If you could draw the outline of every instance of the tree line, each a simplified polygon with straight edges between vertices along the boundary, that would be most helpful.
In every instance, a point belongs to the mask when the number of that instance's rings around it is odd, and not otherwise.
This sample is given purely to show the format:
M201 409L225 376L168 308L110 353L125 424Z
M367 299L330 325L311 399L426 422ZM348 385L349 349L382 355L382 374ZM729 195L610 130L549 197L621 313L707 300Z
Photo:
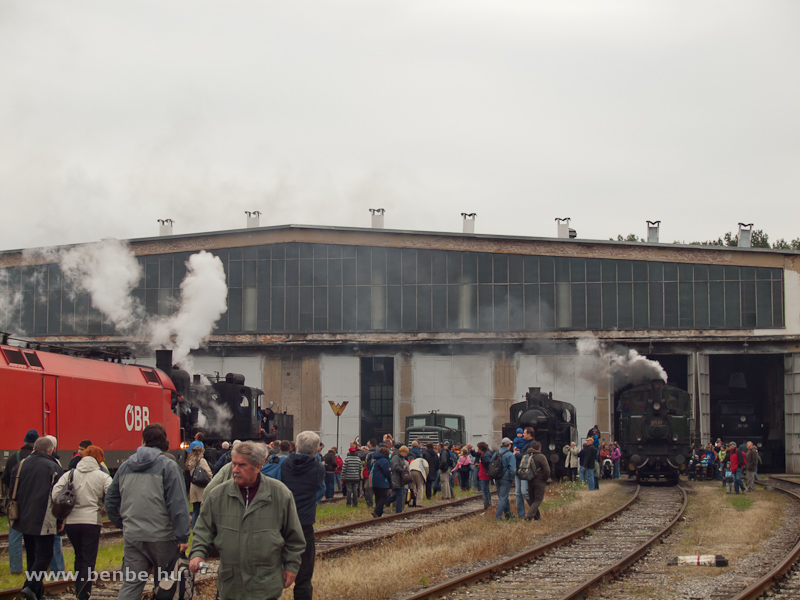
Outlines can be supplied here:
M789 241L781 238L770 244L768 234L760 229L752 230L751 239L751 247L762 248L770 248L780 250L800 250L800 238L796 238ZM714 240L698 241L689 242L693 245L733 247L738 247L738 234L733 234L729 232ZM615 241L640 242L645 242L645 239L631 233L626 236L618 235ZM672 243L683 244L687 242L677 240ZM613 241L615 238L608 238Z

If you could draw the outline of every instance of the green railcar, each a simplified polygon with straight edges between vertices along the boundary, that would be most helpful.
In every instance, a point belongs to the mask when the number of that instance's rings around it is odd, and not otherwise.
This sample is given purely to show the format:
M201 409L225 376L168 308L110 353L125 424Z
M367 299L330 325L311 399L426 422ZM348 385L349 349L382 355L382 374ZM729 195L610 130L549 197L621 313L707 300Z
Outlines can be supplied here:
M629 470L634 471L638 481L660 481L677 484L680 474L685 470L691 455L690 425L692 406L690 395L682 389L667 385L660 379L629 389L621 394L618 405L619 415L619 441L623 458Z

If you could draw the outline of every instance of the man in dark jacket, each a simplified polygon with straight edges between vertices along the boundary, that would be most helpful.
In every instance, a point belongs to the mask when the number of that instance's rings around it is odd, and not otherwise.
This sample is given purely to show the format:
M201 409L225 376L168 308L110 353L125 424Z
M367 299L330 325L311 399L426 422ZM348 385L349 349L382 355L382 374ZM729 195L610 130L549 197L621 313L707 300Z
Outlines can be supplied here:
M122 569L125 580L118 595L120 600L140 600L150 569L161 575L167 575L170 563L188 548L188 539L190 532L190 520L183 478L180 468L174 460L170 460L164 453L169 447L164 427L157 422L146 426L142 435L143 445L127 460L119 468L106 494L105 507L108 517L116 527L124 529L124 553Z
M63 473L63 469L52 455L56 446L55 437L45 436L37 439L33 446L33 452L16 466L11 474L12 479L18 477L18 487L16 496L20 512L19 519L13 523L13 529L23 534L27 558L26 582L21 593L23 597L32 600L42 597L44 593L44 583L43 576L47 570L53 555L54 537L60 524L56 520L51 511L51 491L55 482Z
M438 463L439 480L441 488L442 498L446 500L452 499L452 495L449 476L452 468L455 464L455 462L452 458L449 448L443 444L439 444Z
M584 475L588 484L589 490L595 490L599 489L595 483L595 476L594 472L595 464L599 451L595 445L593 438L587 438L583 448L578 454L581 465L583 469Z
M438 477L439 471L439 454L434 450L434 446L432 442L428 442L425 448L422 452L422 458L428 462L429 468L429 473L425 483L426 500L431 500L434 484Z
M325 470L315 455L321 439L314 431L303 431L296 438L297 451L286 458L281 465L281 480L293 494L298 515L306 543L305 549L301 557L301 564L295 581L294 592L294 600L311 600L313 595L312 579L315 562L315 543L314 526L319 493L325 486Z
M527 453L533 455L533 463L536 473L534 479L529 481L529 510L525 517L526 520L541 520L539 508L544 498L547 479L550 477L550 468L548 460L541 452L541 443L537 441L533 441Z
M15 466L33 452L33 446L39 435L35 429L30 429L24 437L24 445L17 451L10 455L2 475L2 483L7 493L7 497L10 498L13 491L13 481L11 481L11 474ZM22 557L23 551L23 535L12 528L9 531L9 562L11 574L18 574L22 573L23 567Z

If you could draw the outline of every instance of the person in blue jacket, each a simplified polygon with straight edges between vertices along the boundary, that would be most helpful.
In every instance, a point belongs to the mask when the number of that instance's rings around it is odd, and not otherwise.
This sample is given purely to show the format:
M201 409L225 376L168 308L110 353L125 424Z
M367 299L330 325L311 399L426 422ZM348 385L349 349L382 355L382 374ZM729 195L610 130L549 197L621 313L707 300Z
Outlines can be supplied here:
M380 447L375 453L373 460L373 464L370 476L370 484L373 489L375 497L375 509L372 513L372 516L377 518L382 516L384 507L391 490L391 468L389 460L389 449L385 447Z
M511 450L512 442L509 438L502 438L500 453L502 460L503 470L501 476L496 479L496 484L498 496L498 505L496 513L496 519L501 521L505 514L506 519L510 519L512 515L509 500L510 489L516 474L516 462L514 454Z

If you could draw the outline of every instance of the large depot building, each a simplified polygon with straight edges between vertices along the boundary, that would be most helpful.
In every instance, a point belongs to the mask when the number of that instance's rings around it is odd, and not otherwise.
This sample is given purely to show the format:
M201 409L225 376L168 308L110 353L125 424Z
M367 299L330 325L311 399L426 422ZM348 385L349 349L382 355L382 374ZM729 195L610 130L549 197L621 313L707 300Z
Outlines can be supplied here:
M608 352L636 351L662 363L671 384L689 390L694 402L694 429L698 443L722 437L720 416L734 412L758 421L763 433L763 457L778 470L800 471L800 254L766 249L490 235L287 225L133 240L129 242L145 273L134 293L152 314L172 311L190 255L204 249L220 258L227 276L228 305L205 349L193 353L195 368L202 372L243 372L247 384L262 388L275 409L295 415L295 430L320 430L327 446L335 442L336 418L328 403L349 402L340 420L341 440L368 439L390 431L402 437L406 415L434 410L465 415L468 439L498 442L511 405L534 385L577 407L580 434L597 423L606 439L614 439L616 393L628 382L604 368L605 357L579 355L576 341L589 336L603 341ZM49 341L126 343L103 319L87 297L65 289L58 264L25 251L0 252L0 292L19 300L0 328Z

